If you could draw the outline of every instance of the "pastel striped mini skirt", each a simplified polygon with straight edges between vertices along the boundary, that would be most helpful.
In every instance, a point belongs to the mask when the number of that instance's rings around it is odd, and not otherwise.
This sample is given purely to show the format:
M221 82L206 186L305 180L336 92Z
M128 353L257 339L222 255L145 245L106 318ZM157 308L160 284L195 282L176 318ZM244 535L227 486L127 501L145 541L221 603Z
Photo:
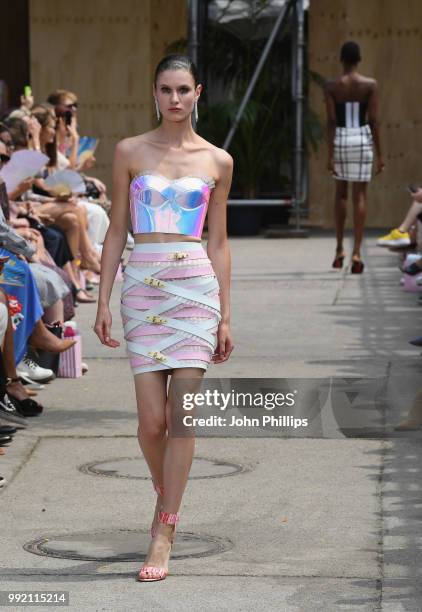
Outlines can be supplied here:
M168 243L145 243L135 244L123 273L124 281L122 285L120 308L126 343L126 350L134 375L155 370L171 370L175 368L194 367L206 370L217 345L217 330L221 317L218 282L211 263L201 243L197 242L183 241Z

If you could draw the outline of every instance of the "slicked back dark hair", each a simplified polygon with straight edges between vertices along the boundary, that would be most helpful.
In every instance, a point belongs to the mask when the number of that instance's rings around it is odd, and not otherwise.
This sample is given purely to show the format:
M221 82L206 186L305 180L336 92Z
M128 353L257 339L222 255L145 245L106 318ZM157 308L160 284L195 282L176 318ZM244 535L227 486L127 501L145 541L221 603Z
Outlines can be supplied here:
M178 70L180 69L188 71L192 76L196 87L199 82L199 78L197 69L195 65L191 59L187 56L182 54L169 54L161 59L157 66L155 70L154 79L154 85L156 85L159 74L167 70Z

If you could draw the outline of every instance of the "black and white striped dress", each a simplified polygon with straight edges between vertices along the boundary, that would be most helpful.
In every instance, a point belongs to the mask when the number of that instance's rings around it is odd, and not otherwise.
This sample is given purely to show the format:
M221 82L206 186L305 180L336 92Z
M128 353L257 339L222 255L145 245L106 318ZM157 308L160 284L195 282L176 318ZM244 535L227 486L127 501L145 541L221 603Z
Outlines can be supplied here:
M366 120L367 103L354 101L350 102L336 103L336 126L334 142L334 165L336 173L334 179L356 182L370 182L372 174L373 154L373 140L371 130Z

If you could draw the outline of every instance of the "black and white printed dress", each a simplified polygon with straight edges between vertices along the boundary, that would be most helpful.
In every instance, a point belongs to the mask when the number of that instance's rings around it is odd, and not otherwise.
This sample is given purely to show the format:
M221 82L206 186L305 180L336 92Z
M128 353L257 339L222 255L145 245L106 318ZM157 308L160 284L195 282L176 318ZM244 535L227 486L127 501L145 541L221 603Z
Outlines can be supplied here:
M371 130L366 120L367 110L367 103L354 101L350 102L336 103L336 126L334 142L334 155L335 179L356 182L369 182L372 176L373 154L373 140Z

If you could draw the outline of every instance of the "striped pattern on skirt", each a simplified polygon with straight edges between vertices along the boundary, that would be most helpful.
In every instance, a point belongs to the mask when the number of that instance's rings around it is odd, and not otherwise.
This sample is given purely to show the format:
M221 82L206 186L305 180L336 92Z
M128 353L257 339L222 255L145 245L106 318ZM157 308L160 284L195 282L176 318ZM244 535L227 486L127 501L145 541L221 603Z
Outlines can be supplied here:
M371 180L373 159L373 140L371 130L369 124L356 127L336 127L334 142L334 164L336 175L334 175L334 179L356 182L368 182Z
M168 243L147 243L135 244L124 271L124 281L121 292L121 313L127 352L134 375L145 372L186 367L196 367L206 370L217 345L218 324L221 319L218 281L206 252L199 242L184 241Z

